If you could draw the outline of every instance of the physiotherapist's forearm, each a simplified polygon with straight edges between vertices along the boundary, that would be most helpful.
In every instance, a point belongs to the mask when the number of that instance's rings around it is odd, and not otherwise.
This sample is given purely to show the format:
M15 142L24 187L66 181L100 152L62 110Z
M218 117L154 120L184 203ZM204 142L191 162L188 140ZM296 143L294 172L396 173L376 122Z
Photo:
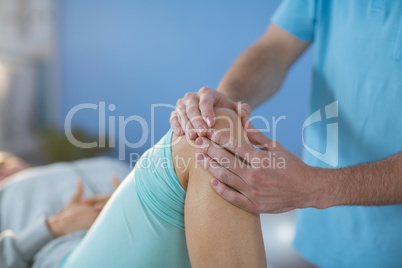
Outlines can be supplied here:
M377 162L338 169L322 169L322 176L327 176L331 182L328 188L328 204L321 206L317 206L323 208L327 207L343 205L374 206L402 204L402 153Z
M287 70L275 57L272 52L265 52L266 48L261 44L257 42L241 54L223 78L217 89L218 91L228 95L232 100L248 103L253 109L268 99L278 91L285 76Z
M293 63L308 46L308 44L301 41L294 37L275 25L271 25L265 34L256 42L242 53L236 60L223 78L217 89L219 91L229 96L234 100L249 103L253 109L268 99L278 91L286 75L288 70Z

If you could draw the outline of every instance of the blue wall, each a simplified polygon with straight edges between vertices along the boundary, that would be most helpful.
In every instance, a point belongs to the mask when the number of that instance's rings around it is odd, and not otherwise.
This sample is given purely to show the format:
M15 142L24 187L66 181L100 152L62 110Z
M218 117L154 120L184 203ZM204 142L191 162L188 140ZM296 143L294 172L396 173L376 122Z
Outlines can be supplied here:
M60 2L60 49L60 58L61 108L59 118L60 126L64 123L65 116L72 107L80 103L105 101L107 105L113 103L118 108L113 112L108 112L106 116L115 115L128 116L136 114L150 120L151 109L149 105L156 103L168 103L174 105L177 99L189 91L195 91L204 85L216 87L222 77L237 55L261 35L268 25L272 14L280 1L223 1L186 1L182 0L164 1L101 0L97 1L81 0L65 0ZM311 53L307 53L292 70L285 83L281 92L253 113L268 117L286 115L286 120L278 124L278 140L293 153L300 155L301 147L301 126L306 117L311 74ZM95 133L98 127L96 111L87 110L77 114L73 121L76 126L82 126ZM165 133L169 126L168 120L171 110L165 108L156 110L155 137L156 141ZM127 139L133 142L140 140L141 131L138 124L132 123L127 129ZM149 138L147 143L136 151L143 152L150 144Z

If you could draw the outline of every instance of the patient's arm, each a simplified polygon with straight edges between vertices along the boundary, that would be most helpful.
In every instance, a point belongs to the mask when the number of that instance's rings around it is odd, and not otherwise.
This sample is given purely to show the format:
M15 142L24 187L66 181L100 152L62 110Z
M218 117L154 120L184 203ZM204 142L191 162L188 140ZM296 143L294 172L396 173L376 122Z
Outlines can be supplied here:
M176 161L176 172L183 186L187 191L185 206L185 218L186 238L191 262L193 267L266 267L266 261L259 216L245 211L229 203L218 195L210 186L211 175L196 161L196 154L201 152L194 144L190 144L183 135L178 139L175 135L173 140L182 139L173 147L174 162L182 156L185 160L190 159L188 170L184 170L184 165L178 166ZM215 129L230 129L235 137L245 143L245 137L241 123L236 113L230 110L221 108L216 110L217 119Z

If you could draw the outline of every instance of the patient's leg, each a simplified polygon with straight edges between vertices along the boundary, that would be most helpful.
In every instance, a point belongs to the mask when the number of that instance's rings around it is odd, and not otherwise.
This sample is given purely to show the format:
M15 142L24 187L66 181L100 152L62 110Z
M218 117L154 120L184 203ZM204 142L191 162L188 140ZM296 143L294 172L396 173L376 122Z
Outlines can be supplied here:
M259 216L245 211L231 204L219 196L210 185L211 175L201 166L196 164L196 153L202 152L188 140L182 138L176 145L172 145L174 160L182 158L190 160L187 173L184 165L174 161L176 165L176 172L181 183L187 191L185 206L185 225L186 239L192 267L266 267L266 261ZM246 140L239 117L233 111L225 109L217 109L216 113L218 117L214 128L223 131L231 131L235 137L245 143ZM174 136L172 140L180 139Z
M173 166L170 160L166 166L163 159L172 160L170 142L171 130L158 144L167 146L155 146L146 152L133 170L113 195L83 240L64 261L62 268L89 267L191 267L187 248L189 248L192 267L265 267L265 259L259 217L231 205L216 194L209 184L211 176L201 167L195 167L194 154L200 151L183 139L173 146L173 154L184 160L190 160L190 164L186 169L184 165ZM225 110L218 110L216 114L229 116L230 121L218 120L216 127L220 128L227 127L231 122L236 130L241 127L237 115ZM241 134L240 139L245 140Z

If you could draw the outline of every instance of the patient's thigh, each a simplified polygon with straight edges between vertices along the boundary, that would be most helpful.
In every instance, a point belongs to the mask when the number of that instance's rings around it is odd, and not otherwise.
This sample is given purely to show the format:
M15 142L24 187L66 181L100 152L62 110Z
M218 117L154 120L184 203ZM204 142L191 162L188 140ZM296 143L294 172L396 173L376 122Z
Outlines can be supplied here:
M123 182L107 204L98 218L78 247L68 257L63 267L190 267L185 237L184 230L178 228L165 221L144 206L137 195L133 171Z

